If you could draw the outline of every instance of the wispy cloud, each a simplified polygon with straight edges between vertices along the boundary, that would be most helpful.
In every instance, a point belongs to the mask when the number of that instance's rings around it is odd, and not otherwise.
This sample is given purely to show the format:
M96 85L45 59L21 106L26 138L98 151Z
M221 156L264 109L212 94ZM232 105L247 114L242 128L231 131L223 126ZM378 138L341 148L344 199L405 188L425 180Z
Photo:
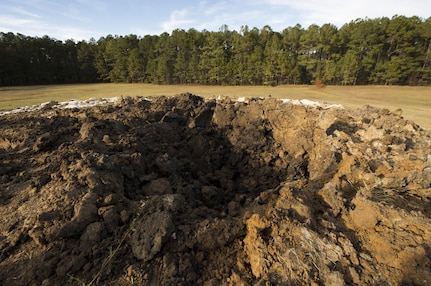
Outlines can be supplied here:
M178 28L194 28L198 30L205 30L216 31L223 25L227 25L232 30L238 30L245 25L250 25L250 19L258 19L261 21L265 16L259 8L254 6L249 7L248 3L236 0L231 2L223 1L202 1L195 5L180 10L176 10L171 13L168 21L164 21L161 26L164 31L171 31ZM272 15L268 14L266 18L270 19Z
M189 26L194 23L194 21L190 16L190 10L186 8L184 9L179 10L175 10L170 14L170 18L168 21L162 22L161 27L166 31L171 31L178 28L184 28L185 26Z
M33 36L38 36L47 35L54 38L61 40L73 39L77 40L88 39L91 37L91 33L87 30L65 25L51 25L47 22L41 19L35 20L34 19L22 18L11 15L0 15L0 31L7 32L12 31L26 35Z
M20 7L10 7L10 9L9 10L14 13L34 18L42 18L39 15L28 11Z
M99 12L107 12L108 10L108 6L106 1L94 0L75 0L76 2L79 6L83 6L91 9L92 10Z
M230 4L225 1L222 1L218 2L213 2L210 4L207 2L201 4L200 9L206 16L210 16L219 15L220 13L224 13L230 8L228 7L232 7L232 4Z
M5 32L11 31L31 36L40 36L47 35L60 40L73 39L77 40L88 39L92 36L92 31L76 24L77 22L89 24L90 20L84 16L78 8L66 5L62 5L56 1L55 3L45 0L41 0L29 1L25 0L14 6L15 0L7 4L0 5L1 14L0 15L0 31ZM72 20L67 21L66 19Z
M391 17L397 14L400 15L411 16L428 17L431 11L431 7L428 0L414 0L414 6L411 1L397 0L381 0L377 1L373 0L351 1L337 0L309 0L305 1L285 0L255 0L273 7L278 7L278 11L287 10L294 11L303 26L307 26L311 24L318 24L331 23L340 26L358 18L364 18ZM280 17L281 13L274 14L275 19Z
M12 16L14 15L0 15L0 29L4 31L7 31L8 28L2 28L4 27L11 26L9 27L19 28L25 25L29 25L34 24L35 21L31 20L32 19L28 19Z

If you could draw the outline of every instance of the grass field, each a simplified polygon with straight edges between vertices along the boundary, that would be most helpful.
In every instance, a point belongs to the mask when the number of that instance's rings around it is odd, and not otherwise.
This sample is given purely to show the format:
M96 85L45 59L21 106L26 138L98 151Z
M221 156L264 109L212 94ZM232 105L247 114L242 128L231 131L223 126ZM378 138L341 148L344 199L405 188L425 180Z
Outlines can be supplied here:
M66 101L72 99L84 99L105 97L128 96L146 96L173 95L186 92L190 92L194 94L209 97L222 95L236 97L265 97L270 95L275 98L308 99L322 102L343 104L346 108L356 108L367 104L392 110L401 108L406 119L413 120L425 129L431 130L431 87L383 86L328 86L321 88L310 86L278 86L274 87L264 86L209 86L187 85L163 85L141 84L79 84L73 85L30 86L22 87L0 87L0 110L12 109L18 107L37 104L53 100L58 101Z

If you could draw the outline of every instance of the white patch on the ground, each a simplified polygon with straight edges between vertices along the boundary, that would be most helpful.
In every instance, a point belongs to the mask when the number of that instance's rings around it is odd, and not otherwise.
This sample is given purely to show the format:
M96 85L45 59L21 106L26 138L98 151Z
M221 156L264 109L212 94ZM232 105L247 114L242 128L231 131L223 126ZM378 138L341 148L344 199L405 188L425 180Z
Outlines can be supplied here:
M330 108L339 109L345 109L343 105L339 104L326 104L325 106L324 104L324 109L332 109Z
M87 100L83 101L79 100L72 100L65 102L60 102L57 106L53 106L56 108L65 109L78 108L89 107L106 104L107 103L114 103L119 99L116 97L112 98L94 98Z
M338 109L344 109L344 106L340 104L329 104L323 103L323 104L319 102L306 99L297 100L293 99L281 99L282 102L286 104L301 105L305 106L316 107L326 109L333 109L331 108Z
M320 102L308 100L309 99L301 99L300 102L302 105L311 106L321 107L322 106Z
M42 103L37 105L20 107L12 110L0 111L0 116L24 112L29 112L44 109L42 108L50 107L54 109L66 109L90 107L98 105L101 105L109 103L114 103L118 100L118 96L113 98L94 98L86 100L75 100L73 99L68 101L62 102L56 102L54 101Z

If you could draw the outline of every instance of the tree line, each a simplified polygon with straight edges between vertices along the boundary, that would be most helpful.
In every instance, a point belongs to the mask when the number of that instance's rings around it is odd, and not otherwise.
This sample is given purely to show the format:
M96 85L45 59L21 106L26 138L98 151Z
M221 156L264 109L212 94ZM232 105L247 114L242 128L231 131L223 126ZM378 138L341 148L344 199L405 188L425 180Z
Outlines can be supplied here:
M140 37L136 35L118 36L109 35L96 40L74 42L73 40L61 41L45 36L41 38L11 33L0 33L0 86L75 83L112 82L172 84L241 85L310 84L317 81L332 85L431 85L431 18L397 16L390 18L358 19L338 28L332 24L314 25L304 28L300 25L289 27L280 32L273 31L269 25L260 29L244 26L238 31L231 31L225 24L217 31L204 31L176 29L170 33Z

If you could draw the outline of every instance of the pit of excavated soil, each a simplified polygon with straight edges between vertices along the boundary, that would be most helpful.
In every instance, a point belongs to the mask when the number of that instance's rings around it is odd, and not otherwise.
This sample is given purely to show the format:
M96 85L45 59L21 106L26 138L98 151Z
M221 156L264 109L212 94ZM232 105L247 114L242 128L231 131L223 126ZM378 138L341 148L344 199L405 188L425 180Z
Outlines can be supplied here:
M431 135L417 125L402 118L400 110L392 112L367 106L357 110L318 105L311 106L272 99L251 99L238 102L228 99L206 100L188 93L174 97L144 98L123 98L96 106L63 109L55 102L27 112L3 114L0 119L0 285L379 285L429 285L431 281Z

